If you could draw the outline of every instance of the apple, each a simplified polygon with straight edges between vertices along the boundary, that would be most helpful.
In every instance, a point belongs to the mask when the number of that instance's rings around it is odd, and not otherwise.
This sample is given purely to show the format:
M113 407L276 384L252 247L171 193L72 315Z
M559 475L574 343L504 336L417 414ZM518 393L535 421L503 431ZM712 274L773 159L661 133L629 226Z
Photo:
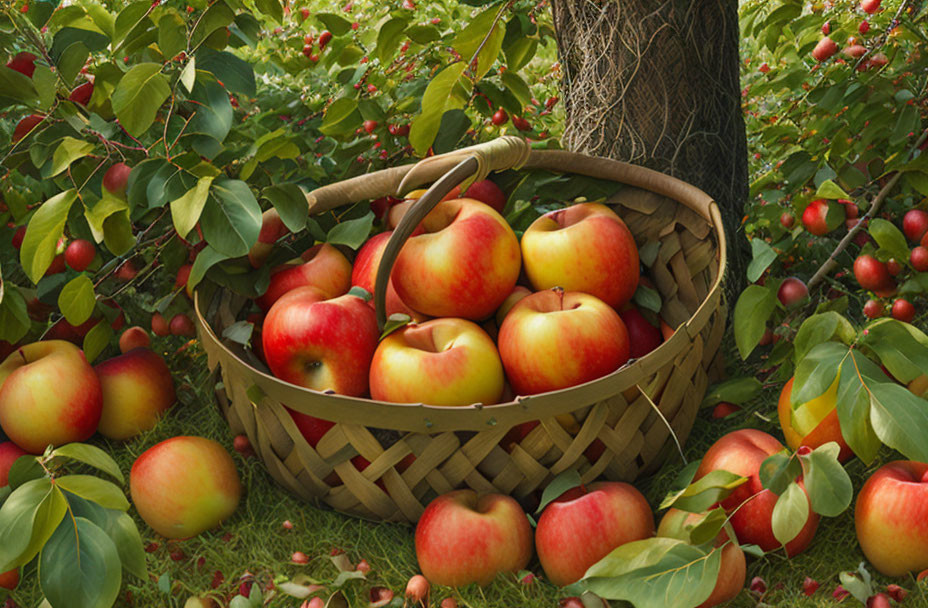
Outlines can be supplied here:
M526 275L536 290L560 287L568 291L580 291L593 295L617 309L632 298L639 282L639 257L633 236L619 216L607 206L594 203L582 203L545 214L533 222L523 235L521 243Z
M150 336L146 330L139 326L134 326L125 330L119 338L119 346L120 352L124 354L136 348L148 348L150 345Z
M778 402L778 417L787 444L791 450L798 450L801 445L814 449L832 441L840 446L839 459L843 463L853 457L853 452L848 446L841 432L836 406L837 402L838 379L834 382L824 394L803 404L795 410L791 405L791 394L794 378L790 379L783 387Z
M174 403L176 398L172 376L163 358L147 348L138 348L105 361L94 367L102 386L103 404L98 430L105 437L116 440L128 439L153 428L161 417Z
M413 309L427 315L481 320L493 314L513 289L520 273L521 259L518 241L512 229L500 215L487 205L472 199L455 199L438 203L420 223L423 232L408 239L396 259L391 276L399 298Z
M858 59L867 52L867 48L859 44L855 44L850 46L849 46L842 50L842 54L849 58L854 59Z
M883 305L878 300L868 299L863 308L863 314L870 319L874 319L883 316L884 310Z
M819 41L812 52L812 56L817 62L822 62L833 56L838 51L838 46L830 37L826 36Z
M646 320L637 308L632 306L618 313L623 322L627 331L631 358L640 358L652 351L663 343L663 338L659 329Z
M234 513L240 500L242 489L238 474L231 456L221 445L209 439L192 436L178 436L158 443L140 455L131 468L130 477L130 495L139 515L155 532L170 539L188 538L215 527Z
M20 52L13 57L5 66L18 72L31 79L35 70L35 63L36 57L34 54L27 52Z
M504 389L503 367L496 346L486 332L474 323L463 319L441 318L418 324L412 324L392 333L382 340L377 348L370 366L370 391L373 399L399 403L422 403L434 405L459 406L481 403L489 405L498 402Z
M373 295L376 282L377 272L383 253L393 231L387 231L376 235L368 240L359 250L354 262L351 277L351 285L361 287ZM413 320L418 322L425 321L428 317L413 310L402 301L396 292L393 281L392 276L387 288L385 305L387 318L394 313L406 314ZM374 303L373 297L368 303L373 309Z
M498 494L477 495L472 489L451 491L435 499L427 506L419 520L415 532L415 545L417 558L422 574L433 584L457 587L472 583L487 585L500 573L515 573L526 567L532 555L532 529L522 507L511 497Z
M787 229L791 229L795 223L795 218L793 214L789 212L785 212L780 216L780 221L782 226Z
M809 290L805 283L801 280L795 277L789 277L782 282L777 293L777 298L786 308L790 308L806 300L809 295Z
M464 193L466 198L478 200L488 205L501 214L503 213L507 198L504 192L495 183L488 179L471 184ZM456 185L443 200L449 200L456 199L461 197L461 187Z
M66 264L74 270L80 272L84 271L91 263L96 255L96 251L95 246L91 242L84 239L77 239L69 243L64 253Z
M520 285L517 285L501 304L496 313L495 318L497 326L501 326L506 316L517 303L532 293L528 288Z
M862 255L857 258L853 265L853 270L855 277L862 288L875 292L882 297L891 293L894 288L895 284L886 267L886 265L870 255Z
M27 452L11 441L2 441L0 444L0 488L8 485L8 479L9 471L15 461L22 456L27 455Z
M0 588L11 590L14 590L18 585L20 579L19 568L4 573L0 573Z
M876 13L880 8L881 0L861 0L860 6L863 11L869 14Z
M928 463L901 460L891 462L881 467L866 480L858 495L855 507L855 522L858 541L865 556L878 571L888 576L902 576L910 572L917 572L928 568Z
M344 295L330 300L316 287L301 287L284 294L271 308L266 317L262 330L262 345L268 366L273 374L282 380L318 391L332 390L340 395L361 396L368 392L368 375L380 333L374 312L363 299L353 295Z
M907 300L903 298L899 298L894 301L891 310L892 318L908 323L914 319L916 312L914 306Z
M806 230L812 234L818 236L825 236L846 218L846 211L845 206L825 199L816 199L809 203L803 212L801 220Z
M262 226L260 230L257 243L253 245L248 255L249 261L254 268L260 267L271 253L274 244L282 237L289 233L289 229L285 226L276 209L272 207L262 213Z
M714 470L725 470L749 478L747 482L735 489L729 497L720 503L730 516L730 522L740 544L757 544L765 551L771 551L781 546L773 534L771 522L773 509L778 497L769 490L763 488L759 478L759 468L767 457L784 449L782 445L771 435L755 429L742 429L726 434L714 443L705 454L695 475L695 481ZM786 554L792 556L799 554L808 547L815 533L819 518L810 508L808 519L798 535L785 546Z
M913 242L919 242L928 231L928 212L920 209L913 209L906 212L903 218L903 231L908 239Z
M333 246L326 243L315 245L301 255L302 263L282 265L273 269L268 290L255 301L263 312L267 312L276 301L287 292L298 287L313 286L323 292L327 298L333 298L345 294L350 289L352 268L350 263L344 255Z
M564 586L578 581L590 567L620 545L653 536L655 531L654 519L647 501L639 491L629 484L620 482L595 482L586 487L581 485L566 492L546 506L537 523L535 541L539 560L551 584Z
M103 187L112 194L121 197L125 195L126 190L131 169L127 164L120 162L111 166L104 175L103 180Z
M94 89L94 84L91 82L86 82L74 88L69 96L69 100L84 106L88 105L92 97Z
M32 114L21 119L14 129L12 137L12 142L17 142L22 139L46 119L44 115Z
M716 537L714 547L724 546L721 553L721 562L716 584L708 598L696 608L708 608L729 602L737 596L745 585L746 579L746 561L744 552L736 541L729 542L728 533L723 528ZM692 526L698 524L703 514L690 513L674 508L670 508L662 519L657 530L657 536L674 538L685 541L690 543L690 533Z
M152 331L156 336L163 337L171 335L170 326L168 322L160 312L156 312L152 315L151 322L151 327Z
M920 245L912 248L910 255L910 263L915 270L919 272L928 272L928 248Z
M52 340L25 345L7 357L0 367L0 426L9 439L28 452L38 454L43 452L49 444L57 446L90 438L96 430L102 410L102 395L100 382L79 348L66 341Z
M500 356L513 389L520 396L562 389L596 379L617 369L628 360L630 353L628 333L619 315L608 304L589 294L556 289L537 292L519 301L507 315L500 329L498 341Z
M171 334L177 336L192 337L196 335L196 329L194 323L186 314L178 313L170 320L169 327Z
M892 277L896 277L902 272L903 268L901 264L894 258L889 258L886 262L886 267L888 272Z

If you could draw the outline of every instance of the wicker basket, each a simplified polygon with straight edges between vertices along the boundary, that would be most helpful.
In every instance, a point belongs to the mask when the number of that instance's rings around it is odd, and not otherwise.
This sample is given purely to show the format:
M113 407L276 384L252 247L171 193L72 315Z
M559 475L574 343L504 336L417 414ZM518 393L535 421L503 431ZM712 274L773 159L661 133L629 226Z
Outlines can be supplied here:
M718 207L704 192L678 180L638 166L561 151L534 151L520 138L506 137L493 142L326 186L307 195L310 213L320 213L342 205L403 192L422 184L435 182L395 231L382 259L393 258L421 216L456 184L505 169L534 169L580 174L627 184L610 202L627 224L639 245L659 240L659 253L647 273L664 300L661 317L677 331L655 350L608 375L576 387L489 406L448 407L394 404L317 392L286 383L259 369L255 358L239 346L219 338L248 302L244 298L221 290L208 302L195 299L199 334L212 370L222 370L216 395L234 434L245 433L273 477L282 485L307 500L323 501L338 511L379 520L416 521L432 497L459 487L510 494L529 506L552 477L570 468L578 471L585 483L599 477L630 481L655 470L674 447L668 425L681 442L686 439L710 380L719 374L718 352L725 321L720 285L726 263L725 243ZM297 411L336 422L314 448L305 441L283 404ZM538 419L540 423L513 445L501 446L501 441L514 426ZM382 323L387 272L381 267L376 293L378 317ZM371 463L361 472L350 461L359 455ZM597 439L602 442L598 454L588 449ZM577 425L563 424L565 414L572 415Z

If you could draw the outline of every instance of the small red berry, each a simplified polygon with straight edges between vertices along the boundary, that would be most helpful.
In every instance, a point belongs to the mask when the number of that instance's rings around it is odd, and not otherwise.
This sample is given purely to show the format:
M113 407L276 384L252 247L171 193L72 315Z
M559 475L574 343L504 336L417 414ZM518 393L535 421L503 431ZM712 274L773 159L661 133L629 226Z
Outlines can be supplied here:
M892 315L894 319L909 323L915 316L915 308L909 301L903 298L898 298L892 305Z
M767 588L766 584L763 578L756 576L751 580L749 588L751 592L753 592L762 595L766 592Z
M373 133L373 131L378 127L378 122L373 120L365 120L363 123L363 129L369 134Z
M725 402L720 402L714 407L711 418L716 419L722 419L742 409L739 406Z
M171 334L178 336L192 337L196 335L195 327L191 319L185 314L179 313L172 318L169 325Z
M887 270L891 276L896 276L901 273L902 269L902 265L896 260L894 258L890 258L886 263Z
M493 125L499 126L505 124L509 119L508 115L504 109L500 108L492 115L491 121Z
M921 272L928 272L928 248L920 245L912 249L910 256L910 262L915 270Z
M870 24L865 20L859 24L858 30L860 34L865 34L869 31L870 27Z
M377 92L378 88L376 86L372 84L368 84L367 87L367 92L372 94Z
M863 308L863 312L866 317L871 319L880 318L883 314L883 307L881 303L877 300L869 299L865 304Z
M821 30L824 35L829 35L830 31L830 22L825 22L822 27Z
M332 33L325 29L319 36L318 42L320 50L322 52L333 37Z
M837 601L841 601L849 595L849 592L840 585L838 585L833 593L833 598Z
M899 603L903 602L905 598L908 594L908 591L898 585L894 584L891 584L886 587L887 592L892 599Z
M357 565L356 570L363 574L367 574L371 571L371 567L366 559L362 559Z
M770 69L769 65L765 62L759 67L759 71L764 74L769 73Z
M185 560L186 556L183 550L179 549L173 549L170 554L170 558L175 562Z
M294 527L293 523L289 520L284 520L286 521L282 522L282 527L286 530L292 530Z
M810 596L814 594L820 586L817 581L807 576L803 583L803 592L806 596Z
M513 116L512 121L513 125L520 131L529 131L532 129L531 125L525 118L517 116Z
M791 229L795 222L795 217L790 212L785 212L781 215L780 220L781 224L787 229Z
M291 561L296 564L305 564L309 562L309 557L304 553L299 551L295 551L291 557Z

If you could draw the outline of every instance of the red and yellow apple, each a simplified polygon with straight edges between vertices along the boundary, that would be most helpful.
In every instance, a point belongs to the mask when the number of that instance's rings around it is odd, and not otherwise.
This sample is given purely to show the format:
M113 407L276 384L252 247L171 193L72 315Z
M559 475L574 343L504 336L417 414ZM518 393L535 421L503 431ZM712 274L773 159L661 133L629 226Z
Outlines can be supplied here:
M465 197L483 202L491 207L496 211L501 214L503 213L507 198L504 192L495 183L487 179L470 184L464 193ZM461 187L456 185L443 200L451 200L461 197Z
M147 348L138 348L105 361L94 367L100 381L103 397L102 415L99 422L98 431L106 437L116 440L128 439L153 428L161 417L174 403L176 398L172 376L163 358Z
M188 538L217 526L234 513L240 500L242 488L235 465L230 455L220 444L206 438L191 436L179 436L161 442L144 452L133 465L130 474L130 490L132 501L143 520L157 533L168 538Z
M500 329L498 342L500 354L508 378L515 392L521 396L566 388L598 378L617 369L628 360L630 351L628 336L623 322L614 309L594 296L585 293L556 290L545 290L526 297L518 302L508 313Z
M695 475L696 481L713 470L725 470L747 478L747 482L737 487L728 498L720 503L731 516L730 522L741 544L755 544L765 551L773 551L782 545L774 537L772 527L772 512L778 496L762 486L759 476L760 466L767 457L784 449L781 443L770 435L756 429L742 429L726 434L714 443L705 454ZM806 549L814 536L819 518L810 508L808 518L798 535L784 547L788 556L794 556Z
M501 326L506 316L518 302L532 293L532 291L526 287L519 285L517 285L501 304L496 313L495 318L497 326Z
M368 240L359 250L354 262L351 277L351 285L361 287L373 295L375 287L378 267L387 244L393 232L387 231L376 235ZM402 301L396 292L393 281L392 276L387 288L385 304L387 316L398 313L407 315L413 320L418 322L425 321L428 317L413 310ZM369 302L370 307L375 306L373 297Z
M639 257L634 238L625 224L614 211L604 205L593 203L583 203L547 213L535 220L522 236L521 246L526 274L536 290L560 287L568 291L579 291L593 295L615 308L621 307L633 297L639 281Z
M513 289L520 272L521 259L518 241L512 229L500 215L487 205L471 199L456 199L439 203L420 224L423 232L408 239L396 259L391 277L400 299L413 309L427 315L439 317L457 317L474 320L481 320L492 315Z
M582 486L569 490L547 505L537 523L535 542L539 560L549 580L557 586L564 586L579 580L589 568L620 545L654 536L654 516L644 496L630 484L619 482L596 482L586 487Z
M858 541L865 556L878 571L888 576L899 576L928 569L928 463L909 461L894 461L883 466L870 476L859 492L855 508L855 522Z
M10 354L0 366L0 426L9 439L28 452L36 454L42 453L49 444L57 446L68 443L84 441L95 433L102 409L102 395L100 382L79 348L66 341L52 340L25 345Z
M720 566L716 584L708 598L696 608L709 608L729 602L737 596L745 585L746 575L746 559L743 551L736 541L728 542L729 538L727 532L723 528L716 537L714 547L722 547ZM690 542L690 531L692 526L698 524L703 514L691 513L673 508L667 511L657 528L657 536L673 538Z
M136 348L148 348L150 345L150 337L147 331L143 328L139 326L133 326L126 329L120 336L118 344L120 352L124 354Z
M27 455L27 452L11 441L4 441L0 443L0 488L8 485L9 481L8 479L9 471L15 461L22 456Z
M498 494L477 495L472 489L453 491L438 497L428 505L418 522L415 533L416 554L422 574L433 584L459 587L471 583L488 584L500 573L515 573L527 566L532 554L532 530L522 507L511 497Z
M836 407L837 401L838 378L824 394L794 409L790 404L793 377L783 386L778 403L778 413L779 421L789 449L796 450L803 445L813 449L832 441L837 442L840 448L839 460L845 462L853 456L853 452L848 446L842 435Z
M368 392L368 378L371 362L380 334L374 312L362 298L348 294L330 299L316 287L300 287L285 294L272 306L265 319L261 336L264 354L269 368L274 375L285 381L318 391L331 390L342 395L361 396Z
M503 368L496 346L484 330L472 322L454 318L439 318L420 324L412 324L392 333L382 340L374 354L370 369L370 391L373 399L399 403L422 403L434 405L461 406L477 403L490 404L497 403L502 394L504 386Z
M313 246L301 256L302 263L279 266L272 271L269 286L265 294L255 300L258 305L265 313L284 294L298 287L309 286L317 288L328 298L333 298L347 293L351 285L351 264L341 252L331 245L326 243Z

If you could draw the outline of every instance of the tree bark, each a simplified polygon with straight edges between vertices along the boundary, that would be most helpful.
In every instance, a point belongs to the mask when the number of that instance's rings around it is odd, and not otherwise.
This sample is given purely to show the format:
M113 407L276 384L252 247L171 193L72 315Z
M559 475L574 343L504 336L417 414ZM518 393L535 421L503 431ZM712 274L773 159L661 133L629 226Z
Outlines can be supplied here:
M728 294L735 294L743 287L746 243L740 233L743 207L748 195L747 143L741 106L738 8L735 0L553 0L552 7L562 73L562 96L566 111L564 146L573 151L610 157L659 170L700 187L718 202L725 222L729 246Z

